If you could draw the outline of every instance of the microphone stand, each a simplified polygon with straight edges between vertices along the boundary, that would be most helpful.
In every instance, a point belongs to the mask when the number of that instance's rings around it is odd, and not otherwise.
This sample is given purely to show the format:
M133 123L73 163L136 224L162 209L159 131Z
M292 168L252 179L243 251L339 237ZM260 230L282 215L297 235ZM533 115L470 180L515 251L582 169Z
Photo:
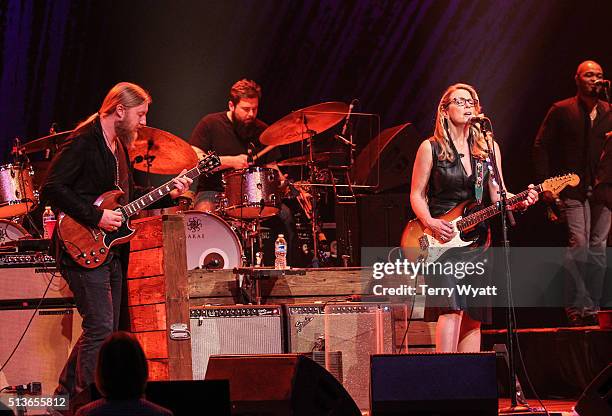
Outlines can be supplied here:
M508 209L507 198L507 193L499 170L493 143L493 130L490 120L486 119L484 122L480 123L482 133L486 136L490 132L491 141L485 140L493 173L498 182L500 198L497 203L500 210L505 266L508 303L507 310L507 333L508 355L509 379L510 396L511 402L510 407L504 408L499 410L499 415L514 415L519 414L523 415L536 414L542 414L541 410L534 413L523 397L519 405L514 347L515 327L514 315L513 310L514 306L512 292L510 264L510 248L508 236L508 221L515 222L508 216L512 212Z

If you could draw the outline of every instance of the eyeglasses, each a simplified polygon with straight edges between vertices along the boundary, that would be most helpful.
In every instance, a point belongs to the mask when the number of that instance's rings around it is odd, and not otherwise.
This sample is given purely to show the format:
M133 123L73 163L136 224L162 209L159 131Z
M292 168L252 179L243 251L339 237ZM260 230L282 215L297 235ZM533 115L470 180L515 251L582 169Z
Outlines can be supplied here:
M467 103L471 107L477 106L479 102L477 99L468 98L470 99L468 99L460 97L458 98L452 98L451 102L455 104L460 107L464 107Z

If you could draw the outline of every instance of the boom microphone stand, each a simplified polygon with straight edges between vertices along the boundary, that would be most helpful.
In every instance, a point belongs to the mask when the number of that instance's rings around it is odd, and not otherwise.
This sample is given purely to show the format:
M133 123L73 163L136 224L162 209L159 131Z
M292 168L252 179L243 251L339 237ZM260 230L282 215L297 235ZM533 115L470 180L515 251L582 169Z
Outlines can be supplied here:
M491 165L493 169L493 174L498 183L500 198L497 203L500 210L506 277L508 303L507 310L507 334L508 354L509 382L511 405L506 408L500 409L499 415L528 415L543 414L543 410L539 409L532 409L523 398L519 401L517 385L517 379L514 348L515 326L516 324L513 311L514 305L512 294L512 290L510 264L510 248L508 236L508 222L515 223L511 212L508 208L507 201L507 193L499 170L493 143L493 131L490 119L484 117L478 121L481 131L486 138L487 148ZM486 135L490 132L490 140Z

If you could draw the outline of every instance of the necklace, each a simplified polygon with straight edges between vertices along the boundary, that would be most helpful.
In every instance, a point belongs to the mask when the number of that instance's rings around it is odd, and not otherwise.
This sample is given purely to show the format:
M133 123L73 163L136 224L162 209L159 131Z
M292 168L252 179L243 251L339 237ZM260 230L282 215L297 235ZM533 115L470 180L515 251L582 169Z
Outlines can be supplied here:
M105 132L103 128L102 129L102 133L107 145L111 151L112 154L115 160L116 171L115 180L115 185L118 189L119 187L119 165L118 160L116 154L117 143L115 143L115 151L112 150L112 147Z

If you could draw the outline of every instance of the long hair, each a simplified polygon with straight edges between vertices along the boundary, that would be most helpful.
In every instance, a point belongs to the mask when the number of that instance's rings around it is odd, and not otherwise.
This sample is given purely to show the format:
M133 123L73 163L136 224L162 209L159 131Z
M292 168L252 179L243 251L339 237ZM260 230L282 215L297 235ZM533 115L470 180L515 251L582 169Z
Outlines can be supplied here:
M145 103L151 103L152 99L149 93L141 87L135 84L127 82L120 82L110 89L102 103L100 109L85 120L80 123L76 128L77 129L90 122L97 116L105 116L113 113L118 105L120 104L128 108L135 107Z
M148 367L145 355L141 346L134 336L128 333L119 331L114 333L105 340L99 351L96 372L96 386L106 399L131 399L138 398L143 395L148 377Z
M452 150L451 139L448 127L449 119L442 113L447 109L451 102L451 96L454 91L461 89L468 91L472 99L478 100L478 104L475 105L474 110L478 115L481 111L480 101L475 89L470 85L461 83L457 83L447 88L442 97L439 103L436 117L433 138L439 145L441 149L439 156L440 161L446 160L452 162L456 158ZM488 153L487 148L486 139L478 127L470 125L470 135L473 137L472 146L470 150L472 155L478 159L485 159Z

